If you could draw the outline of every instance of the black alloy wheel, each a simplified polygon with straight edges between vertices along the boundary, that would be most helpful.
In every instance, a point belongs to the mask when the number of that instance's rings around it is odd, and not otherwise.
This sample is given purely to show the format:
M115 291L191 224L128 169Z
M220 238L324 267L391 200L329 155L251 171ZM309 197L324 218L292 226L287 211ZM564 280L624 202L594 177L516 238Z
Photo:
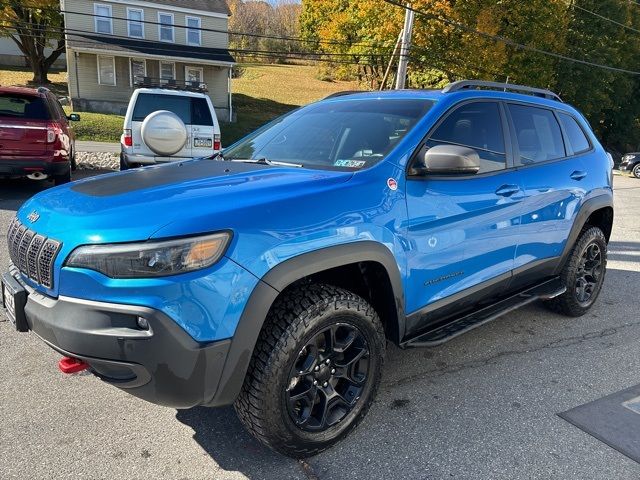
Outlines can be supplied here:
M597 242L592 242L584 249L578 265L578 269L576 277L575 292L576 298L581 305L588 305L591 301L594 295L599 289L603 276L603 254L600 247Z
M352 410L358 401L368 379L369 361L370 355L369 346L363 334L353 325L346 323L336 323L314 335L301 350L290 372L288 390L288 412L295 424L302 430L317 432L323 431L343 420Z

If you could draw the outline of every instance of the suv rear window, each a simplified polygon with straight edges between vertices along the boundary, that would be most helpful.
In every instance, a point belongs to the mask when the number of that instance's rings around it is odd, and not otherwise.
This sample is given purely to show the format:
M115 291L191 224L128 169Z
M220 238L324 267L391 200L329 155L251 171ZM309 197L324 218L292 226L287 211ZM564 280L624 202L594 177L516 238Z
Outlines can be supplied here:
M30 120L50 120L50 114L45 101L40 97L36 96L13 94L6 94L0 94L0 117L21 119Z
M166 110L175 113L186 125L202 125L213 126L213 121L208 103L205 98L196 98L185 96L142 93L138 95L134 110L132 121L142 122L150 114L159 110Z

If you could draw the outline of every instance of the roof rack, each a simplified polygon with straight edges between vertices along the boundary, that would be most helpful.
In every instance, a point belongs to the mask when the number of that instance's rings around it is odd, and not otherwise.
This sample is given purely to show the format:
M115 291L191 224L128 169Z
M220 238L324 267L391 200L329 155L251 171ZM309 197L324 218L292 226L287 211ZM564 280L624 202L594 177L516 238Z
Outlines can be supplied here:
M208 91L207 84L202 82L179 81L174 79L163 79L157 78L136 76L133 83L135 88L156 88L203 93L207 93Z
M364 92L362 91L358 91L352 90L350 91L344 91L338 92L331 94L324 98L324 100L353 94L362 93Z
M563 102L559 95L549 90L519 85L504 83L486 81L470 80L461 80L449 84L441 91L444 93L450 93L462 90L471 89L484 89L510 91L529 94L540 97L561 102Z

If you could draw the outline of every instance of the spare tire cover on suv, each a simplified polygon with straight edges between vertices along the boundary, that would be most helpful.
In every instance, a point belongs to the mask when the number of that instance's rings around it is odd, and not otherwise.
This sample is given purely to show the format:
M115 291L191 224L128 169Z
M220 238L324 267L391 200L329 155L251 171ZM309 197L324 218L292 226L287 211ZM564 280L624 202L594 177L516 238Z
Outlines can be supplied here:
M169 111L161 110L152 113L146 117L142 124L141 131L142 139L149 149L158 155L165 156L170 156L175 154L181 150L185 145L187 141L187 130L185 125L181 119L175 114Z

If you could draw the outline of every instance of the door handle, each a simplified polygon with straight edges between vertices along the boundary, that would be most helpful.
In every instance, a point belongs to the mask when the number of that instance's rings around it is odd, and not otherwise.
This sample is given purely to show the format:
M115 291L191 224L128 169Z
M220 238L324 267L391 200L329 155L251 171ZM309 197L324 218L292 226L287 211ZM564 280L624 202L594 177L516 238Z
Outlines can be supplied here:
M507 184L500 187L495 191L496 195L507 197L508 197L520 191L520 187L517 185Z
M583 179L587 176L587 172L583 171L576 170L569 176L573 179L579 181Z

